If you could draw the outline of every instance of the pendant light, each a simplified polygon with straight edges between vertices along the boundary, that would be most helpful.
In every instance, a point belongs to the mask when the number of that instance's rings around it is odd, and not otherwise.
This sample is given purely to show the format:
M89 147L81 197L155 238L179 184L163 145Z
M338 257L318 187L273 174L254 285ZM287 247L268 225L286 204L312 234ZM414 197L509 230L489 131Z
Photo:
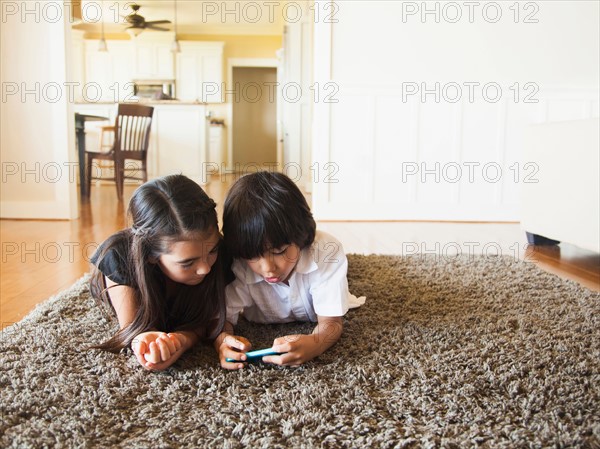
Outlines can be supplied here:
M174 40L171 47L171 51L174 53L180 53L181 51L180 45L178 40L177 37L177 0L174 0L174 31L175 33Z
M100 17L101 23L101 39L99 42L98 51L101 52L106 52L108 51L107 44L105 38L104 30L103 9L103 0L102 0L101 5L101 19Z

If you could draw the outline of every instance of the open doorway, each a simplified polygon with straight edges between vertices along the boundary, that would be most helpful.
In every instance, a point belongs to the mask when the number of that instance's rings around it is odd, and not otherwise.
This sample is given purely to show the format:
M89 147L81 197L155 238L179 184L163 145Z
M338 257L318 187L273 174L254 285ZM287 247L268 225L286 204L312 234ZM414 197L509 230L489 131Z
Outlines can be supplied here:
M264 168L278 164L277 119L277 98L274 87L277 82L277 67L232 67L232 83L237 94L232 103L232 133L231 137L233 170L245 172L249 170L253 171L258 167Z

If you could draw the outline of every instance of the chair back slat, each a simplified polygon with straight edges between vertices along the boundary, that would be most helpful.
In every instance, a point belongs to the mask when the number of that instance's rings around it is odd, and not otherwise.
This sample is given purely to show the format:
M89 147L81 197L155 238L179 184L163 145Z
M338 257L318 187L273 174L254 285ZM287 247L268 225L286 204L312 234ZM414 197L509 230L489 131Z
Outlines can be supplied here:
M111 152L101 153L86 152L86 165L87 191L89 195L92 179L107 179L93 177L92 172L93 159L112 160L114 164L114 178L117 188L117 196L121 202L123 198L123 189L124 179L134 179L139 181L146 182L148 177L146 162L154 107L137 104L119 104L114 129L115 138ZM140 161L139 170L142 176L131 174L131 170L138 170L138 167L132 168L125 166L125 159Z
M140 105L121 104L119 107L116 123L117 134L116 132L115 151L118 153L124 153L122 157L131 157L137 152L141 158L141 153L145 153L148 149L150 132L153 112L153 108L148 106Z

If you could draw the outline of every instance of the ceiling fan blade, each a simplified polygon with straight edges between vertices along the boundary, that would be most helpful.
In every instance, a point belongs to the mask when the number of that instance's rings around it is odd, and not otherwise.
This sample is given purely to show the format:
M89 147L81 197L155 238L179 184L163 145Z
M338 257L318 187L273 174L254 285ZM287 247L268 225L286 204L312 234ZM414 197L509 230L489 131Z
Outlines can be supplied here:
M123 17L125 21L125 22L134 25L142 25L145 23L145 19L141 16L137 15L130 15Z
M126 30L141 30L139 32L144 29L149 29L161 31L169 31L169 29L156 26L156 25L161 24L169 24L172 22L169 20L164 20L146 21L144 17L136 13L140 10L140 6L136 4L131 4L130 6L133 11L128 15L123 17L126 23L130 25Z
M145 28L148 29L162 31L170 31L170 30L166 28L160 27L149 25L147 24Z

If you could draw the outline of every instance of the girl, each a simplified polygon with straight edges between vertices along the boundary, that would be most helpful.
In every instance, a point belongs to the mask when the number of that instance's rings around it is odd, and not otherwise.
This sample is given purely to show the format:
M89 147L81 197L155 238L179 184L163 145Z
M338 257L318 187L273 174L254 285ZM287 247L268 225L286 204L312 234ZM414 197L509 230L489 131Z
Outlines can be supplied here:
M219 234L215 205L198 184L182 175L172 175L150 181L139 187L134 193L129 204L128 213L133 226L109 237L98 249L90 261L95 265L90 285L93 297L111 306L115 313L120 328L111 339L96 347L114 352L131 345L139 363L148 370L163 370L170 366L201 338L215 338L222 329L225 318L223 270L220 263L216 263L221 239Z
M364 298L358 299L348 292L347 274L347 261L340 242L330 235L318 231L306 200L292 180L280 173L258 172L241 177L232 187L225 201L223 223L224 241L231 256L235 258L232 267L236 279L226 287L227 309L227 322L222 333L214 342L222 367L228 369L243 369L244 353L252 347L246 338L233 336L233 328L241 312L250 321L265 323L282 323L296 321L318 322L312 334L287 336L274 339L273 350L283 355L263 357L264 362L290 366L299 365L320 355L335 343L341 336L343 325L342 317L350 307L357 307L364 302Z

